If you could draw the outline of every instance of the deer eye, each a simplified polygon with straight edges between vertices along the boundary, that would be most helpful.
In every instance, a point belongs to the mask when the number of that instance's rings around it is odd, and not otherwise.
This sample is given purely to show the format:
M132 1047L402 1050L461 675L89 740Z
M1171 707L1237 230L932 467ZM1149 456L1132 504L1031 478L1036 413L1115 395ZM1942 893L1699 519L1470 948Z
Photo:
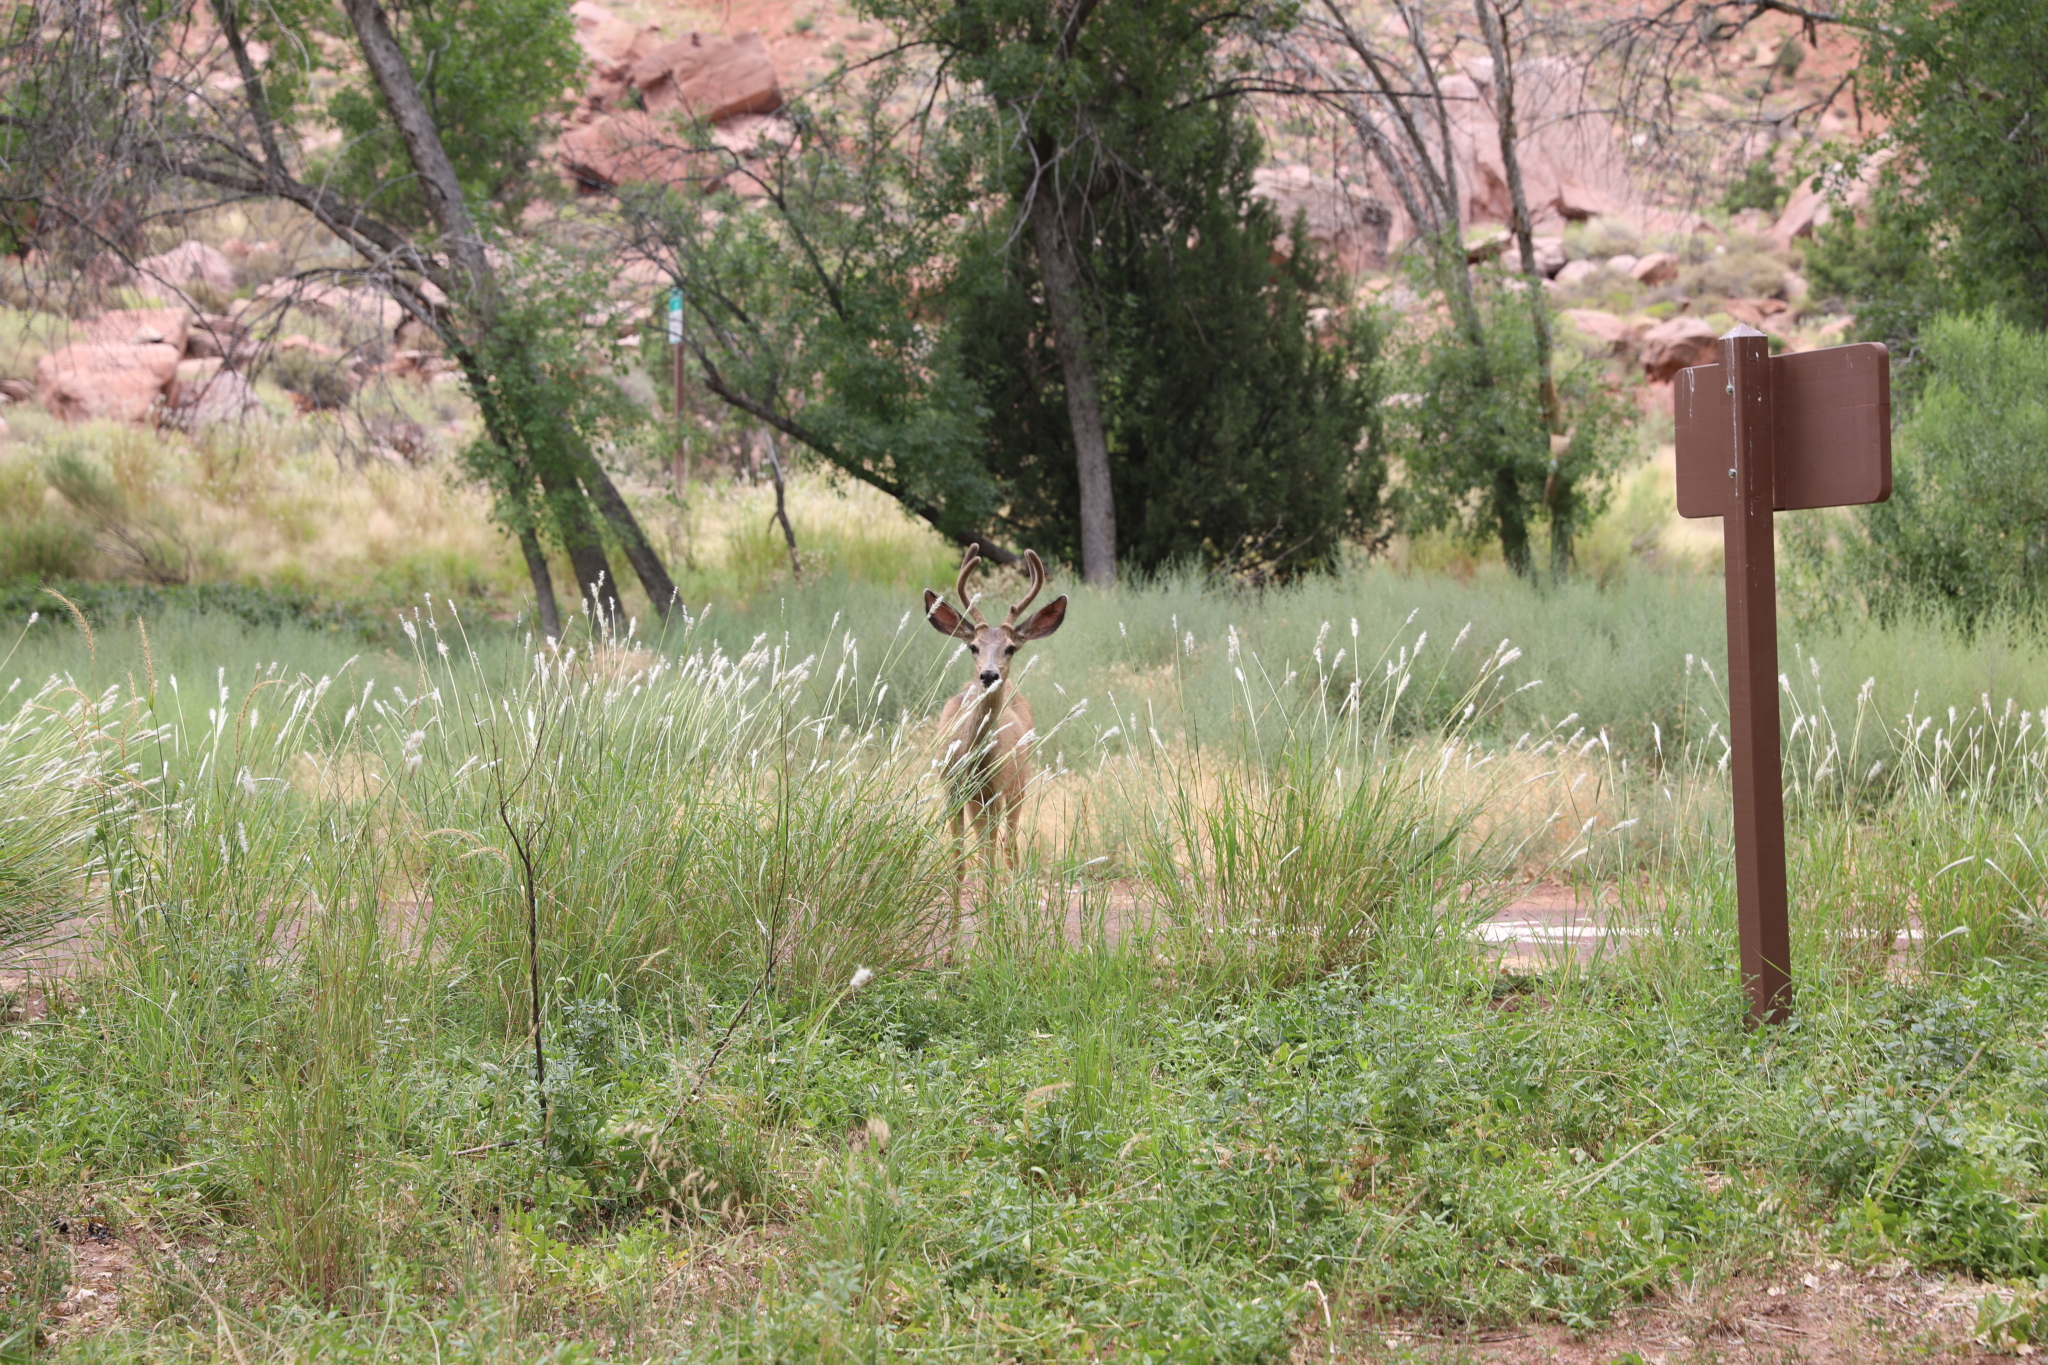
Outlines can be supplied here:
M969 644L968 647L970 654L978 655L979 651L978 645L973 644Z
M1007 647L1006 652L1007 655L1014 655L1017 651L1018 646L1012 645Z

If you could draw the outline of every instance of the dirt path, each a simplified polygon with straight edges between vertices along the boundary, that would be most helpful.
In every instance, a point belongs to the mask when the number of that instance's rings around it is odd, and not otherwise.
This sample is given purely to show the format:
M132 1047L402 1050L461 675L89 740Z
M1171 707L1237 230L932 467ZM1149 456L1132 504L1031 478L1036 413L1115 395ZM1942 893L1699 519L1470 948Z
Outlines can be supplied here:
M1698 1289L1678 1289L1618 1315L1609 1327L1583 1337L1549 1326L1463 1333L1412 1323L1344 1322L1335 1352L1315 1312L1292 1356L1295 1362L1405 1361L1505 1365L1792 1365L1873 1365L1877 1362L2011 1360L1972 1341L1979 1303L1990 1287L1969 1280L1913 1274L1902 1262L1859 1272L1835 1260L1790 1267L1767 1277L1745 1276Z

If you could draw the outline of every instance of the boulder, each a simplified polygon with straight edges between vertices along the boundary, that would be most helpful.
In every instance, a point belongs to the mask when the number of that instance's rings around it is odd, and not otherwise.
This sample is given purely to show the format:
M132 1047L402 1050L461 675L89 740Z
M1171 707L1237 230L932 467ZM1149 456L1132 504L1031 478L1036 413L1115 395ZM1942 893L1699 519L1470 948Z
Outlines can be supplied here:
M1386 205L1332 178L1314 175L1306 166L1297 165L1278 169L1264 168L1254 171L1252 194L1272 204L1284 226L1291 228L1299 214L1304 218L1307 237L1347 274L1356 275L1385 268L1392 214Z
M1814 188L1814 177L1804 177L1797 183L1769 233L1772 244L1781 250L1789 248L1793 240L1811 236L1815 228L1830 221L1832 210L1825 192Z
M1588 338L1603 345L1615 356L1632 356L1640 343L1640 329L1638 325L1605 311L1592 309L1566 309L1559 314L1560 318Z
M184 291L195 285L202 285L223 296L232 292L236 286L234 263L224 254L210 245L189 240L167 252L137 261L137 292L153 300L168 304L184 302Z
M679 186L714 177L725 167L707 157L698 165L698 157L677 145L677 141L645 113L630 112L608 115L565 133L558 144L558 156L566 172L585 189L605 189L628 183L654 183Z
M201 314L190 324L183 351L188 359L198 359L231 356L237 347L246 340L246 332L235 317L216 314Z
M1562 287L1575 286L1600 273L1600 267L1593 262L1582 259L1568 262L1562 266L1554 277L1555 282Z
M1893 154L1892 149L1881 149L1868 159L1855 180L1829 188L1815 188L1816 181L1826 184L1826 176L1803 176L1798 181L1768 234L1771 245L1780 250L1788 249L1795 239L1810 237L1815 229L1828 223L1837 209L1859 207L1866 203L1883 167Z
M1558 237L1537 236L1531 240L1538 272L1546 278L1555 278L1569 262L1562 239Z
M1638 283L1652 286L1672 282L1678 277L1678 260L1674 254L1666 252L1656 252L1639 258L1629 272Z
M223 367L219 360L184 361L178 369L165 419L168 424L188 430L240 420L249 413L261 411L263 405L249 381L240 373Z
M173 380L166 397L172 407L188 406L191 399L206 388L223 369L224 361L219 358L182 359L176 366Z
M181 308L110 310L80 324L83 340L94 345L166 344L182 352L187 344L190 314Z
M35 385L29 381L13 378L0 378L0 403L11 402L25 402L36 395Z
M311 339L302 334L294 334L283 337L277 344L276 350L286 352L302 350L319 359L339 359L343 354L340 349Z
M1788 306L1783 300L1774 298L1758 299L1729 299L1720 307L1732 318L1754 328L1769 330L1768 325L1787 311Z
M1605 268L1616 274L1623 275L1631 275L1639 259L1635 255L1623 253L1610 257L1604 262Z
M658 24L632 25L592 0L578 0L570 6L577 41L583 50L591 70L591 83L583 105L574 118L582 123L609 109L627 91L634 66L663 45Z
M403 307L381 291L366 287L349 287L327 282L281 279L270 282L257 291L258 300L275 300L345 325L390 336L405 315Z
M1715 362L1716 330L1702 318L1681 316L1656 325L1643 334L1641 357L1646 377L1655 382L1668 382L1683 368Z
M694 32L658 48L634 64L630 77L641 93L644 109L656 113L680 109L692 116L715 122L742 114L767 114L781 107L782 100L773 65L758 32L745 31L728 39Z
M280 243L273 240L260 241L252 243L238 237L232 237L221 243L220 252L237 264L245 263L256 255L277 253L282 250Z
M180 357L179 349L164 343L105 343L77 341L43 357L37 364L37 393L46 411L63 421L72 422L101 418L138 423L146 420L174 381Z

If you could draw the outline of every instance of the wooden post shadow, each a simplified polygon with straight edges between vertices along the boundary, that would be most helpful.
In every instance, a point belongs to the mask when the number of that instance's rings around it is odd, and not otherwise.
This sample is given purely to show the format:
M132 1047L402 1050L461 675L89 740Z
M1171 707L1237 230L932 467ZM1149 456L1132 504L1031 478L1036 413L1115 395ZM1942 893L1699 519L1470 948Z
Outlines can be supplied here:
M1784 1022L1791 1009L1789 926L1779 719L1774 512L1882 502L1892 491L1888 351L1880 344L1859 344L1773 357L1765 334L1739 324L1719 340L1720 364L1682 369L1675 382L1677 504L1681 517L1724 519L1731 763L1741 963L1753 1022Z

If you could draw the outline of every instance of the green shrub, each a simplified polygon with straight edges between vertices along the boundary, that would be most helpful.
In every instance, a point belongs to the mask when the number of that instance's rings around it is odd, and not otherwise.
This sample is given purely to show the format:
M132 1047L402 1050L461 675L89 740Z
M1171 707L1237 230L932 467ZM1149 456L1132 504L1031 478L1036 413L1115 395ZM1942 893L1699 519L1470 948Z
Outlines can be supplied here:
M46 507L47 484L42 474L27 464L0 465L0 583L77 576L85 571L91 559L92 539L89 531L74 519Z
M1829 594L1853 601L1852 587L1882 620L1922 611L1971 629L2003 611L2033 618L2048 604L2048 338L1987 314L1974 317L1945 316L1930 324L1924 335L1925 390L1895 440L1893 491L1889 502L1858 508L1832 554L1811 524L1792 543Z
M45 462L44 473L49 482L88 524L97 540L124 569L149 581L161 584L183 583L188 576L190 556L171 517L147 495L146 479L136 479L117 456L116 473L111 475L95 460L74 449L61 449Z
M354 395L355 386L347 372L337 361L316 355L310 350L304 348L277 352L269 364L269 375L281 388L302 398L315 410L333 410L345 406Z
M138 615L153 621L171 613L184 617L221 616L253 629L293 626L346 631L369 639L385 626L354 607L323 605L311 594L231 583L164 585L79 582L54 576L44 581L79 607L95 628L132 622ZM32 613L40 613L35 632L67 632L75 628L70 614L40 585L26 581L0 585L0 620L19 622Z
M1768 297L1782 289L1785 268L1780 258L1761 250L1718 250L1701 263L1681 269L1679 288L1691 297Z
M1754 208L1775 214L1782 208L1788 196L1788 190L1780 185L1769 156L1750 161L1739 177L1730 185L1722 200L1721 207L1731 214Z

